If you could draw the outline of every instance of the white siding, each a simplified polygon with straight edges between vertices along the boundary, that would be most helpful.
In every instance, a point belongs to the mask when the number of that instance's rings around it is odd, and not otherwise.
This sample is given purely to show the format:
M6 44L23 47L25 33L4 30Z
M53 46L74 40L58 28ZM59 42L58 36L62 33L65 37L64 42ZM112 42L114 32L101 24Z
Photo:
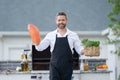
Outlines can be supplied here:
M13 61L19 60L18 61L20 60L20 55L23 51L24 47L25 48L28 44L31 49L31 39L28 33L29 32L0 32L0 57L1 55L0 61L4 61L8 60ZM115 70L117 66L118 71L117 75L119 73L119 69L120 65L116 65L119 64L119 63L120 62L119 61L115 61L119 59L115 57L115 54L111 54L111 50L115 50L114 49L113 47L110 47L110 45L107 45L105 39L106 41L105 36L102 36L100 32L93 32L95 31L90 32L86 32L82 31L84 32L77 32L80 38L80 39L87 38L93 40L100 40L101 44L100 46L101 48L100 47L101 51L100 49L101 52L99 57L91 57L81 56L84 58L94 58L98 59L99 58L103 58L107 59L107 63L109 67L109 69L113 71L113 73L111 75L111 80L115 80L116 71ZM43 39L45 36L47 32L41 32L41 38ZM115 63L117 62L118 62L118 63Z

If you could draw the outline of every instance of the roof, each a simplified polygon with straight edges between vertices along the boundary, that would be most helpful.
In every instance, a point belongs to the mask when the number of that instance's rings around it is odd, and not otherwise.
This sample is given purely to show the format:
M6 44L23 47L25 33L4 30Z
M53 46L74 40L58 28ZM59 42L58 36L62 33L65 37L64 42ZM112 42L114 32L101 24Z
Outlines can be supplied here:
M110 6L107 2L107 0L23 0L0 0L0 31L26 31L27 29L27 24L31 23L35 25L42 31L50 31L55 29L56 27L55 20L55 16L57 12L63 11L67 13L68 17L68 23L67 27L72 30L77 31L99 31L103 30L107 28L108 20L107 15L109 11L110 13Z

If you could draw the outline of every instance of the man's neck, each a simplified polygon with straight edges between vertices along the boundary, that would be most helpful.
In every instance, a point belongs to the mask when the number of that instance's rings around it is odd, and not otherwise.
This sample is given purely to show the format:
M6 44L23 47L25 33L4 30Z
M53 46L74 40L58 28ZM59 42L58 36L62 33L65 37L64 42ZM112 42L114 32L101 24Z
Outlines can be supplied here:
M63 37L67 31L67 29L66 28L62 29L57 28L59 29L57 30L59 34L60 33Z

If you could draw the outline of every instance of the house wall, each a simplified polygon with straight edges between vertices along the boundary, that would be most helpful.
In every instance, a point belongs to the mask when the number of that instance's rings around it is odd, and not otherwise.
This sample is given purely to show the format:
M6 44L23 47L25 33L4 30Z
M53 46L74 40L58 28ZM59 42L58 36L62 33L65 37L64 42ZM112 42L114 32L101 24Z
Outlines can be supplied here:
M104 29L106 29L108 22L107 14L111 11L110 4L108 4L107 0L70 0L57 0L59 1L51 0L23 0L25 1L19 0L0 0L0 31L27 31L26 27L28 25L26 24L32 23L36 25L42 31L49 31L54 30L56 26L54 22L56 14L61 11L63 11L67 13L68 17L68 27L73 30L78 31L100 31Z
M20 56L23 51L26 47L29 47L31 49L32 46L31 39L28 32L0 32L0 56L3 56L0 59L0 61L20 61ZM97 59L102 58L106 59L108 66L109 66L109 70L112 70L113 72L110 77L111 77L111 80L115 80L116 76L115 77L116 73L116 70L114 70L118 67L120 67L120 66L116 65L117 63L116 64L116 59L115 55L110 53L111 49L115 49L114 48L109 46L109 45L106 44L106 41L105 36L103 36L102 37L101 32L95 31L90 32L89 30L89 32L85 31L81 32L76 32L79 36L81 40L85 38L87 38L91 40L99 40L101 44L100 45L100 52L101 52L99 57L91 57L81 56L81 58L93 58ZM43 39L47 33L48 32L41 32L41 39ZM115 65L111 65L111 63L113 64ZM117 73L118 75L118 72Z
M31 41L30 37L28 33L29 32L1 32L0 43L0 55L4 57L0 58L1 61L10 60L20 60L20 55L23 51L24 48L26 48L26 46L29 46L30 49L32 44ZM100 40L101 44L100 46L101 50L101 55L98 57L102 58L100 57L105 58L107 58L107 50L105 40L105 38L99 34L101 33L99 32L77 32L81 40L84 38L87 38L93 40ZM42 40L45 36L47 32L41 32L41 38ZM105 49L106 47L106 50L103 49Z

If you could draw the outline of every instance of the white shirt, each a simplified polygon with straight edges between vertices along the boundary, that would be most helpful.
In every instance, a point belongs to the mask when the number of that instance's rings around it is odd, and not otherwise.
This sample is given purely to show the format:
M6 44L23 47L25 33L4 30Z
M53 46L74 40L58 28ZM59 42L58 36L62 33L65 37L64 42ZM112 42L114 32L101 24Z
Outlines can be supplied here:
M58 30L55 30L51 32L49 32L46 36L40 43L38 46L35 46L38 51L41 51L45 49L50 45L51 48L50 49L51 53L53 51L56 39L56 35L57 33L57 37L64 37L68 36L67 39L68 37L68 42L71 50L73 54L73 48L75 48L76 52L80 54L80 53L83 48L81 44L81 42L78 36L75 32L73 32L68 29L67 30L67 31L64 36L62 36L56 31Z

